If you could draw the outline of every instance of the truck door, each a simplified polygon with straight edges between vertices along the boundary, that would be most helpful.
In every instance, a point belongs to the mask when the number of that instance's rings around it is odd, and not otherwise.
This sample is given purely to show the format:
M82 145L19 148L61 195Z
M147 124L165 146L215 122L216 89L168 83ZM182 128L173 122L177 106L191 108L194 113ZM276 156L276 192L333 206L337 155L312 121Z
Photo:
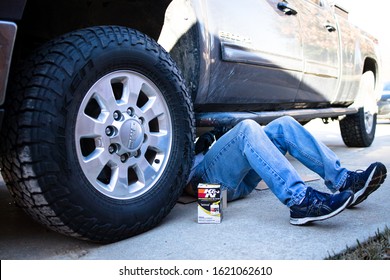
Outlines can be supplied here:
M325 1L321 0L299 0L300 4L298 7L300 21L302 30L304 62L304 74L302 82L300 86L296 102L304 102L326 103L330 102L336 98L337 89L339 81L339 32L337 28L336 20L332 11Z
M224 111L228 107L241 109L249 105L251 110L263 110L269 108L275 109L275 104L294 102L303 73L303 59L302 36L300 32L298 17L293 4L299 0L289 0L288 4L282 1L274 0L202 0L207 19L206 28L211 35L210 52L210 81L207 99L200 101L216 108L223 108L217 104L223 104Z

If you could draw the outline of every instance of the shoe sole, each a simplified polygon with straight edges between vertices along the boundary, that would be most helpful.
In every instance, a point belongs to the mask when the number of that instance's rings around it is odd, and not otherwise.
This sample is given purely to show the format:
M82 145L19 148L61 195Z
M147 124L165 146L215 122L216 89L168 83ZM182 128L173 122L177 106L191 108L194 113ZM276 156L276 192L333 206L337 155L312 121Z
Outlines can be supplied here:
M351 195L347 201L341 206L334 211L326 215L314 217L295 218L291 218L290 216L290 223L293 225L304 225L310 222L326 220L327 219L335 216L341 212L350 204L353 199L354 195L353 196L351 192Z
M382 164L378 164L375 168L370 175L369 179L367 180L365 188L358 192L353 196L355 196L354 201L346 208L351 208L359 204L365 200L368 196L379 188L384 181L387 176L387 171L386 167Z

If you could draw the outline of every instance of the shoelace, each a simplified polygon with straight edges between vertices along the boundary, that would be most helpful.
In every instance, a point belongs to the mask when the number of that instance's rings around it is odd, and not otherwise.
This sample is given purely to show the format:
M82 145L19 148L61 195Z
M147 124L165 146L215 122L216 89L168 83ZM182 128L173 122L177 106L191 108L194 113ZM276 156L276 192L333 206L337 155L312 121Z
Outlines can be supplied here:
M324 208L328 211L330 210L329 206L327 206L324 202L329 199L330 194L321 193L313 191L315 190L310 190L308 203L307 210L308 208L308 213L322 214Z

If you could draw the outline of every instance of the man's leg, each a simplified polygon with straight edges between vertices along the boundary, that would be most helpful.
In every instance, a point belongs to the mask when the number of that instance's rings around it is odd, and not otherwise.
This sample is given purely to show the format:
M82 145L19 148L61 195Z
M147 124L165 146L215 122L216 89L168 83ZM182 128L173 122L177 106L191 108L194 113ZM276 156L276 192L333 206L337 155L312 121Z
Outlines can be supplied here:
M334 192L338 190L342 191L349 190L354 193L354 199L350 206L356 205L362 202L384 182L387 172L386 168L383 164L378 162L370 165L365 171L359 172L352 172L340 166L340 162L337 156L330 149L320 142L319 142L302 126L291 117L282 117L272 122L266 126L264 130L271 140L278 148L283 153L288 152L310 169L320 175L325 181L326 186Z
M335 153L322 143L316 140L314 136L295 120L290 117L283 117L277 119L265 126L264 131L279 150L284 154L288 152L307 167L319 175L323 178L327 187L334 192L338 190L346 180L348 170L342 167L341 167L339 159Z

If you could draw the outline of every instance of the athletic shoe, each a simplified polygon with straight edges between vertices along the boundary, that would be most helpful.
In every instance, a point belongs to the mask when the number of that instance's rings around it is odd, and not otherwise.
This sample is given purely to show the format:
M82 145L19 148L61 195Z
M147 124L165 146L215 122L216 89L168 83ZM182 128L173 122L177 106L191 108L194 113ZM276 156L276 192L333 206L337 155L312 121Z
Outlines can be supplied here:
M359 204L363 201L373 192L378 189L385 179L387 175L387 169L381 162L377 162L372 164L364 171L359 170L354 172L349 171L348 176L344 185L340 190L341 191L351 190L354 194L354 199L348 207L349 208Z
M327 219L332 217L338 214L346 208L346 206L350 204L353 199L353 193L350 191L341 192L336 194L329 194L320 192L308 187L305 196L304 200L298 205L294 205L290 207L290 223L294 225L303 225L309 222L319 221Z

